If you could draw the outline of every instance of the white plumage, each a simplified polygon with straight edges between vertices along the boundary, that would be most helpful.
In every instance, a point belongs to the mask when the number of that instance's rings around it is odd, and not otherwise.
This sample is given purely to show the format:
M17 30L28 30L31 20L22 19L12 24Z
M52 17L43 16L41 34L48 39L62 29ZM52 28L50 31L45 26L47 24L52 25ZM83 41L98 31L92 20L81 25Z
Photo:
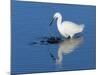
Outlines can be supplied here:
M56 19L57 19L57 24L58 30L61 35L66 38L68 38L69 35L71 38L77 33L79 33L83 31L84 29L84 24L80 24L80 25L70 21L63 21L62 23L62 15L58 12L55 13L53 18ZM51 24L53 21L50 23Z

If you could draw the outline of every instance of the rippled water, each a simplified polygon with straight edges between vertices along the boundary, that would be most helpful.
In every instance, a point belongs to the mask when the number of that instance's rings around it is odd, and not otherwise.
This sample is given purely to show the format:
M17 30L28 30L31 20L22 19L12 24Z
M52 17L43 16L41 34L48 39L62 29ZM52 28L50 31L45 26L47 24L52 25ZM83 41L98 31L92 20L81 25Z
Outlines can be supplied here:
M96 51L95 40L96 40L95 35L96 34L95 29L96 24L95 21L95 6L87 6L69 5L57 4L39 3L35 3L19 2L13 1L12 8L12 58L11 63L12 61L11 68L11 73L14 74L20 74L44 72L61 71L78 70L91 69L95 69L96 65L95 64L95 56ZM63 18L63 20L67 20L72 21L79 24L83 23L85 24L85 28L81 36L71 39L70 38L66 39L62 38L57 29L56 22L53 23L52 27L49 26L49 24L52 18L54 13L56 12L58 11L62 14ZM51 32L51 35L48 33Z

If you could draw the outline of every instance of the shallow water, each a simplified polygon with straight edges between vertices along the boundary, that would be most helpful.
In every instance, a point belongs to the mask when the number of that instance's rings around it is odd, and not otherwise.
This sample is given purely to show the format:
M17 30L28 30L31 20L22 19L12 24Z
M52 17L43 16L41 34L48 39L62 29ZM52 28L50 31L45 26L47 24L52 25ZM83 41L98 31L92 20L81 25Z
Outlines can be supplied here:
M95 56L96 51L95 40L96 40L95 35L96 34L95 29L96 24L95 21L95 6L87 6L69 5L51 4L39 3L35 3L19 2L13 1L12 8L12 58L11 63L12 61L11 68L11 73L14 74L31 73L44 72L59 71L63 71L89 69L95 69L96 65L95 64ZM59 33L57 29L56 22L53 23L52 27L49 26L49 24L52 18L54 13L58 11L61 12L62 16L63 16L63 20L69 20L79 24L83 23L85 24L85 28L81 36L77 38L70 39L66 39L62 40L63 39ZM51 41L52 42L50 39L51 36L59 38L56 40L57 43L54 42L52 45ZM48 43L48 37L50 41ZM49 33L50 31L51 35Z

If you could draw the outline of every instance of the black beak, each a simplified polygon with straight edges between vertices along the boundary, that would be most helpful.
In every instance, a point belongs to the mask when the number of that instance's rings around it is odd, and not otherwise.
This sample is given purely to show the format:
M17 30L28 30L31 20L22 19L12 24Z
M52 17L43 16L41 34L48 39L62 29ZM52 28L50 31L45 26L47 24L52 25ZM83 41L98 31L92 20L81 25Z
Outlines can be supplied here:
M55 19L52 19L49 25L51 26L54 20Z

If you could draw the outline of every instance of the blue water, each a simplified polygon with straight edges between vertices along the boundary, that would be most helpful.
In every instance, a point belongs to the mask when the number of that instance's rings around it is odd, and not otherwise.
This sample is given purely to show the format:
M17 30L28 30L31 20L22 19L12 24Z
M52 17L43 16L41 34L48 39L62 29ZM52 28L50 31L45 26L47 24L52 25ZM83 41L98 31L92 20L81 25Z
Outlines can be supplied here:
M96 41L96 23L95 19L96 13L95 9L96 10L95 6L86 6L61 4L55 4L43 3L19 2L13 1L12 4L12 48L11 73L13 74L32 73L44 72L59 71L79 70L90 69L95 69L96 67L96 61L95 63L96 57L96 45L95 47ZM85 24L85 28L83 32L81 37L74 39L73 40L72 38L73 43L72 45L71 39L68 39L59 44L48 44L40 43L44 38L45 37L50 37L51 35L48 33L51 32L53 37L54 36L56 36L62 38L57 29L56 22L56 20L50 28L49 24L55 12L59 12L62 14L63 18L63 20L68 20L74 22L78 24ZM59 55L59 50L61 54L61 56L59 56ZM58 61L60 62L57 62L57 59L62 59Z

